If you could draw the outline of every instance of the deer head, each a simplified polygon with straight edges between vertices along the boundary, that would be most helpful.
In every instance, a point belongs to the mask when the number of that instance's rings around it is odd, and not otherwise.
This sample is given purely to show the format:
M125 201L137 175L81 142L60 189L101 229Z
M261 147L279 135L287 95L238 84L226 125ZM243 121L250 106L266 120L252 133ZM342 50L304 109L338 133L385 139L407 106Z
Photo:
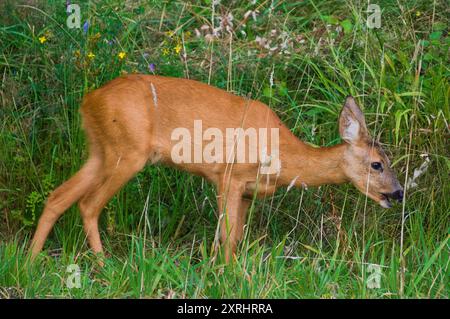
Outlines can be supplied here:
M339 123L339 130L341 138L345 141L346 145L343 161L343 169L347 177L358 190L380 204L383 208L390 208L392 205L389 199L397 199L400 203L403 199L403 190L394 172L391 168L389 159L379 144L371 138L366 126L364 115L359 107L356 103L352 96L348 96L340 114Z

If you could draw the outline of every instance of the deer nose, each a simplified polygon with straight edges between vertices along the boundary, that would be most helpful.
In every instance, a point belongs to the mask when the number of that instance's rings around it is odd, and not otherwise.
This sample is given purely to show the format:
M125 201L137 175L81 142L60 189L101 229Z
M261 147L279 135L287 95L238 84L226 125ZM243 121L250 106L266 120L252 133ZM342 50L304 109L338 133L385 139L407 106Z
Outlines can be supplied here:
M404 194L403 190L401 189L400 189L396 191L391 194L391 196L392 198L397 200L398 202L402 202Z

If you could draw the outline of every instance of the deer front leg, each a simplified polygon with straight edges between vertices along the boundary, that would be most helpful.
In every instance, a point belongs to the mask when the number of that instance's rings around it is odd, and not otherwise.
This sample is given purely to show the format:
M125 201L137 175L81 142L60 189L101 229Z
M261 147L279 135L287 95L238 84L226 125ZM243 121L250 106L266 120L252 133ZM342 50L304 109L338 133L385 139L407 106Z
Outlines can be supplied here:
M233 185L232 182L228 189L220 187L218 200L220 224L221 242L224 250L225 260L228 263L233 255L235 255L238 242L242 239L243 229L245 223L247 211L250 202L242 197L244 188L239 185Z

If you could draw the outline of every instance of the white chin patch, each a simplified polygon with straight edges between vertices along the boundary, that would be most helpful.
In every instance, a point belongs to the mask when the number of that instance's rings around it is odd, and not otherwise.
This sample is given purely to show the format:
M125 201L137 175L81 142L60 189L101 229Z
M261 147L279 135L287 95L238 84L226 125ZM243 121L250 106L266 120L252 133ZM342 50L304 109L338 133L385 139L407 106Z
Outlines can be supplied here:
M382 206L384 208L391 208L392 206L392 204L390 203L391 202L385 199L384 199L379 202L380 206Z

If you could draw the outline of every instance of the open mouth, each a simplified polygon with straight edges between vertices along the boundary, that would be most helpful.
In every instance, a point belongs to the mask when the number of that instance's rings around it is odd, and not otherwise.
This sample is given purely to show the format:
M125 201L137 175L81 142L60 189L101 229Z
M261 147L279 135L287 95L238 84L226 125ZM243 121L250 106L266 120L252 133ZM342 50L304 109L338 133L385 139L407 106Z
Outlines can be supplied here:
M392 204L389 198L386 194L380 193L381 197L381 199L379 203L383 208L391 208L392 206Z

